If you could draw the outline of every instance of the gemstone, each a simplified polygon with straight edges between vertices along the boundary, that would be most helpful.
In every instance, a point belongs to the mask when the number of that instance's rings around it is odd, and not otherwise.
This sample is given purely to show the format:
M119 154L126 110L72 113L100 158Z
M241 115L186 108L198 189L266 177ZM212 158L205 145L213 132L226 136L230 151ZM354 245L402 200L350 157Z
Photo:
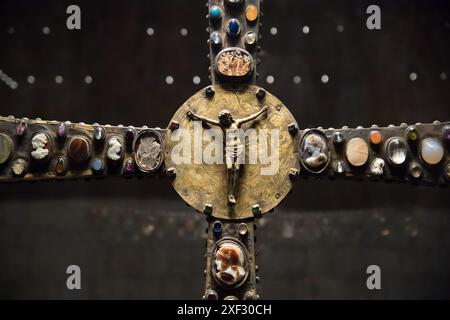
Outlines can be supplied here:
M88 141L84 137L78 136L74 136L76 137L73 137L69 144L68 149L68 153L71 159L76 163L80 164L88 160L90 156L90 146Z
M318 131L312 131L306 133L302 138L300 145L300 158L304 166L309 170L313 172L317 173L323 170L327 165L329 161L329 151L326 136L322 133Z
M420 145L420 154L423 161L429 165L435 165L439 163L443 159L444 155L444 149L440 141L434 138L429 138L422 140L422 141Z
M19 159L15 160L12 166L12 172L15 177L23 177L27 171L28 165L27 161L23 159Z
M222 16L222 12L219 6L213 6L210 8L209 17L212 20L210 21L216 22L220 20Z
M205 91L205 93L208 98L212 98L215 94L215 93L214 89L210 86L208 86Z
M222 42L221 34L219 32L215 31L211 33L210 37L210 41L213 46L216 47L216 48L221 46Z
M252 71L253 67L253 62L252 58L248 52L242 49L233 48L231 49L226 49L220 52L217 57L217 61L216 66L217 70L221 75L229 77L242 77L248 75Z
M369 155L369 150L368 145L364 139L360 138L353 138L348 141L346 148L346 157L349 163L354 166L358 167L362 166L367 163Z
M248 46L252 46L256 43L257 39L257 36L255 32L249 31L251 32L247 32L244 37L245 44Z
M58 175L64 175L66 172L66 160L64 157L60 157L56 160L55 169L55 173Z
M94 140L99 142L104 141L105 137L106 137L106 133L104 128L99 126L97 126L94 128L93 137L94 135Z
M408 170L411 177L415 179L419 179L422 176L423 172L421 166L414 162L412 162L409 166Z
M134 128L128 127L125 133L125 139L128 146L132 146L136 134L136 130L135 132Z
M418 134L417 130L415 126L411 126L406 129L406 133L408 140L412 141L416 141L418 138Z
M42 160L46 159L49 155L50 151L50 140L49 136L45 133L39 133L35 135L34 135L31 141L33 151L31 151L31 156L36 160Z
M336 174L341 174L345 172L345 165L343 161L335 161L333 165L333 169Z
M246 223L242 223L240 224L239 225L238 230L240 235L243 236L247 235L248 231L248 227Z
M298 128L296 124L297 123L290 123L288 126L288 130L291 135L293 135L297 134L298 130Z
M17 136L23 136L25 133L27 129L28 125L27 121L23 120L21 120L17 123L16 128L16 132Z
M9 160L13 150L13 143L10 137L4 134L0 134L0 166Z
M256 204L252 206L252 212L254 216L258 216L261 215L261 210L258 204Z
M135 163L133 159L129 158L125 161L124 166L124 172L128 174L133 173L135 170Z
M208 290L207 290L204 296L204 300L218 300L218 295L216 291L210 289Z
M379 158L375 158L372 162L370 167L370 171L372 175L374 175L379 176L383 174L384 170L385 162L383 159Z
M123 144L120 138L118 137L112 137L109 141L108 143L107 158L113 161L118 161L122 158L123 154Z
M258 16L258 8L254 5L249 5L246 9L246 18L248 22L254 22L257 20Z
M340 132L335 132L333 135L333 142L336 144L340 144L344 142L344 137L342 133Z
M212 267L214 278L216 280L221 284L232 286L238 285L242 281L244 280L247 274L246 257L242 247L233 241L230 240L224 241L218 244L217 248L214 252L213 256Z
M103 159L94 159L91 165L91 167L95 174L96 173L102 173L104 169Z
M136 139L135 148L135 161L140 170L144 172L153 172L159 168L162 162L162 149L160 141L156 134L151 131L144 131L140 133Z
M67 133L67 125L63 122L61 122L60 124L59 122L56 133L58 138L60 139L64 139L66 137Z
M243 1L241 0L225 0L226 3L230 5L236 5L241 3Z
M264 99L266 95L266 91L264 89L260 88L260 90L259 88L256 94L257 99L260 100Z
M235 37L239 35L241 30L240 24L238 20L233 18L229 20L227 30L228 35L232 37Z
M408 151L405 142L400 138L396 137L390 139L387 144L386 150L387 154L387 157L390 163L394 165L399 165L403 164L406 160Z
M446 140L450 140L450 125L446 126L443 129L443 138Z
M214 221L213 228L214 233L216 233L217 234L222 232L222 225L220 221L216 221L215 223Z
M382 135L380 131L376 130L372 130L371 132L370 130L369 137L370 143L374 145L379 145L381 143L382 139Z

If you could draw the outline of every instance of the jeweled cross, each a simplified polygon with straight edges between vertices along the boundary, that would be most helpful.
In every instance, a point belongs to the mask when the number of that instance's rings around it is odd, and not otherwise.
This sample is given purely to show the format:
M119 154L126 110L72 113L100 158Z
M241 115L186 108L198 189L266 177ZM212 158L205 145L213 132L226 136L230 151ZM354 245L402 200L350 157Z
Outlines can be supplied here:
M320 128L300 130L293 116L281 102L263 89L256 86L259 45L260 0L210 0L208 4L209 35L212 85L194 95L178 110L166 130L158 129L22 119L11 117L0 117L0 182L9 182L42 180L57 180L84 177L167 175L178 193L190 206L207 216L209 226L207 244L204 299L257 299L257 268L255 258L254 219L274 209L291 189L298 176L318 176L409 182L415 184L448 185L450 180L449 146L450 142L450 122L382 127L327 129ZM234 136L228 141L226 132L219 134L211 128L211 124L233 129Z

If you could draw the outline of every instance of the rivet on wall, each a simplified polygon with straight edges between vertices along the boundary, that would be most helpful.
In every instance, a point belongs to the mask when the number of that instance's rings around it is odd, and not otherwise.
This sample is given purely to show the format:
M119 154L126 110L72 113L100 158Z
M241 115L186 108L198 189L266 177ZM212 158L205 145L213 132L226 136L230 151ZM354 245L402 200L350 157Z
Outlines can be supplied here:
M174 83L174 79L173 77L169 75L169 77L168 75L165 79L166 84L171 85Z
M150 28L147 28L146 32L148 36L153 36L154 34L154 29L152 27L148 27Z
M13 27L9 27L7 31L7 32L9 35L13 35L15 32L15 28Z
M417 80L418 76L417 73L413 72L411 72L409 76L409 78L412 82L413 81Z
M443 80L447 80L447 74L445 72L441 72L443 73L440 73L440 79Z
M180 31L181 36L185 37L186 36L188 35L188 30L186 28L182 28Z
M301 77L299 75L295 75L293 78L293 83L296 84L300 84L301 82Z
M325 84L329 82L330 78L329 77L327 74L323 74L321 77L321 82Z
M199 85L201 82L201 78L198 76L194 76L193 78L193 82L195 85Z
M47 35L50 34L50 28L48 26L44 26L42 29L43 34Z
M310 27L306 25L304 27L303 25L302 32L305 34L309 34L310 30Z
M62 84L64 79L63 78L61 75L57 75L55 78L55 82L58 84Z
M84 79L84 82L87 84L91 84L93 80L92 76L88 75L86 75Z
M266 78L266 82L269 84L273 84L275 81L275 80L274 76L270 75L269 74Z
M275 36L276 34L277 36L278 31L279 30L275 27L272 27L270 30L271 35Z
M342 33L344 31L344 27L342 25L338 25L337 28L337 32Z
M30 84L34 84L36 79L35 78L33 75L29 75L27 78L27 82Z

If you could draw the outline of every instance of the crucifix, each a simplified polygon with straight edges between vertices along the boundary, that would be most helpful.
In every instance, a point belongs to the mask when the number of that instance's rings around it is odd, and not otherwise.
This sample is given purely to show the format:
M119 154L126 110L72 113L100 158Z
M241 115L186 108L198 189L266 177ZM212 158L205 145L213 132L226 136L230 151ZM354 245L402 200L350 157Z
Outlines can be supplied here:
M260 0L208 0L208 12L211 85L195 94L180 107L166 128L128 127L9 117L0 117L0 182L11 182L119 176L126 177L156 175L167 176L178 194L191 207L206 217L208 224L204 299L258 299L258 267L256 263L254 220L272 211L288 194L299 177L321 177L362 180L405 182L411 184L438 185L448 186L450 181L450 122L419 123L408 125L362 128L319 128L301 129L287 107L278 99L256 84L259 59L259 35L261 12ZM210 125L218 127L225 132L219 145L225 147L225 163L213 163L201 161L177 161L178 143L183 136L192 142L197 134L193 120L200 120L206 126ZM267 161L268 141L274 142L271 146L272 163ZM209 142L201 140L200 148L206 151ZM250 158L251 150L255 151L257 162ZM258 139L251 139L253 132Z

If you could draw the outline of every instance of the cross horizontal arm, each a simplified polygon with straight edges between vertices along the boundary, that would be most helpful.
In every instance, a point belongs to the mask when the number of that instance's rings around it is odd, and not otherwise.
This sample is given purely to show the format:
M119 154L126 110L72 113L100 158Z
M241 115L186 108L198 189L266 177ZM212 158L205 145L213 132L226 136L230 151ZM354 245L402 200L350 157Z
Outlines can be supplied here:
M416 184L435 185L450 185L450 122L441 123L437 121L431 124L424 124L406 125L382 127L374 126L370 128L359 128L324 129L320 128L304 130L300 132L299 158L303 168L299 176L327 176L331 178L352 178L360 180L377 180L407 182Z
M163 172L162 158L164 145L163 140L165 130L142 127L129 127L79 123L22 119L0 116L0 182L29 181L90 177L159 175Z

